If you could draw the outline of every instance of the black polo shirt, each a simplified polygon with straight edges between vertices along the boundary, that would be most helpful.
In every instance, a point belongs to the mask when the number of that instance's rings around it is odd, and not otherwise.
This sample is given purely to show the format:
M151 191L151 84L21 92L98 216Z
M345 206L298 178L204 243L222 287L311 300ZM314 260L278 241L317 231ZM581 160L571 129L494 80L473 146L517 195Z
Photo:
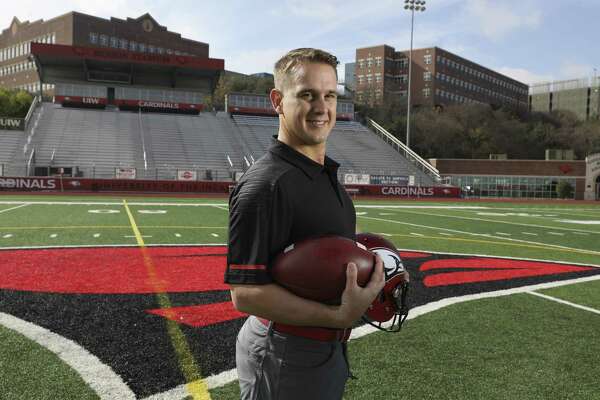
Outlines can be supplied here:
M337 178L338 163L327 157L323 166L281 142L275 139L266 154L262 157L244 174L230 196L229 203L229 235L226 277L224 282L232 284L265 284L273 281L269 271L271 262L286 247L301 240L322 235L336 235L354 239L356 219L354 207L350 198Z

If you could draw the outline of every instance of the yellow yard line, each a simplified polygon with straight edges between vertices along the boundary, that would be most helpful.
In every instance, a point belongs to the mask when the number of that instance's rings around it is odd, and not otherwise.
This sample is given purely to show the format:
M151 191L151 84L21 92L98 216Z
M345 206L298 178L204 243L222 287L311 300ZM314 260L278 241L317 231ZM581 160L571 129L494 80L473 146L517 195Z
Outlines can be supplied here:
M178 358L179 364L182 372L186 379L186 386L187 390L192 396L194 400L210 400L211 398L207 383L203 380L198 366L192 354L184 334L177 323L167 316L166 320L168 333ZM150 281L155 291L159 305L164 309L171 309L172 305L164 287L164 282L158 277L155 264L145 245L143 238L125 199L123 205L129 218L130 223L138 245L140 247Z

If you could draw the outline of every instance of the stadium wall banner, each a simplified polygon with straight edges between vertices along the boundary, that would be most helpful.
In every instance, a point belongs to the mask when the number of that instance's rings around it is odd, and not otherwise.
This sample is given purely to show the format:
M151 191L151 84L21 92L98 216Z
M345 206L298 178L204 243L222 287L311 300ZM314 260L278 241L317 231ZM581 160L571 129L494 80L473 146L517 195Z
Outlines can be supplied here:
M120 167L115 169L115 178L118 179L135 179L136 177L136 170L135 168L125 167Z
M32 43L31 48L31 53L37 55L47 55L66 58L74 58L107 61L115 61L145 64L158 64L170 66L198 69L215 70L219 71L224 69L224 59L203 58L191 56L160 54L153 54L134 52L116 49L74 46L54 44Z
M395 185L345 185L347 190L349 189L359 195L374 196L396 197L407 198L437 198L441 197L454 198L460 198L460 188L452 186L435 187Z
M138 100L116 99L115 104L120 107L127 106L125 107L139 108L154 109L161 110L159 109L180 110L193 110L202 111L204 106L201 104L181 103L160 101Z
M352 184L367 185L371 183L370 179L370 175L366 174L344 174L344 183L345 185Z
M60 191L101 192L161 192L184 193L207 193L228 194L234 183L230 182L210 181L147 180L120 179L62 178L62 186L60 178L46 177L0 177L0 191L41 191L56 192ZM391 186L369 185L345 185L346 189L360 195L411 198L432 198L439 197L456 198L460 197L460 188L451 186L445 187Z
M38 191L57 192L61 191L98 192L157 192L202 193L217 193L228 194L231 186L233 182L201 181L152 180L110 179L63 178L61 187L60 178L44 177L0 177L0 191Z
M24 131L25 121L23 118L4 117L0 117L0 130L15 130Z
M106 106L107 102L107 98L96 97L74 96L63 96L57 95L53 97L55 103L67 104L71 103L76 104L80 104L92 106Z
M187 170L178 170L177 173L177 179L180 181L196 181L197 179L197 171Z
M409 184L409 176L387 175L371 175L370 183L376 185L396 185L405 186Z

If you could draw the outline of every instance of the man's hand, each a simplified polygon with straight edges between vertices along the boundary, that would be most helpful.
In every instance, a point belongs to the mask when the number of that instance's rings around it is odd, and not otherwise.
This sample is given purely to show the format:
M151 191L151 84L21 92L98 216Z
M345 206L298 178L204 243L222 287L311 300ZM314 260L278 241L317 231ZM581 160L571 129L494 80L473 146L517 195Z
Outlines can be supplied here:
M366 310L383 288L385 284L385 277L382 259L377 254L376 263L371 278L366 287L363 288L357 285L357 266L353 263L349 263L347 267L346 276L346 286L341 299L341 304L337 311L338 316L336 325L340 328L348 328L365 313Z

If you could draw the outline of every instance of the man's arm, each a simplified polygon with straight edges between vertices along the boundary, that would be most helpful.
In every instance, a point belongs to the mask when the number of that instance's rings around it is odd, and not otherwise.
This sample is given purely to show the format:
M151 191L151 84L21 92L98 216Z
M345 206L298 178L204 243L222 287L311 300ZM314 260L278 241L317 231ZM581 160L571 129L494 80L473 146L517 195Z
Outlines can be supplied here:
M353 263L349 263L346 274L346 286L342 296L340 305L328 305L297 296L281 286L274 283L262 285L231 285L231 294L234 305L240 311L282 323L303 326L316 326L334 328L348 328L361 317L385 284L385 278L382 261L378 255L374 271L368 284L363 288L357 285L357 269Z

